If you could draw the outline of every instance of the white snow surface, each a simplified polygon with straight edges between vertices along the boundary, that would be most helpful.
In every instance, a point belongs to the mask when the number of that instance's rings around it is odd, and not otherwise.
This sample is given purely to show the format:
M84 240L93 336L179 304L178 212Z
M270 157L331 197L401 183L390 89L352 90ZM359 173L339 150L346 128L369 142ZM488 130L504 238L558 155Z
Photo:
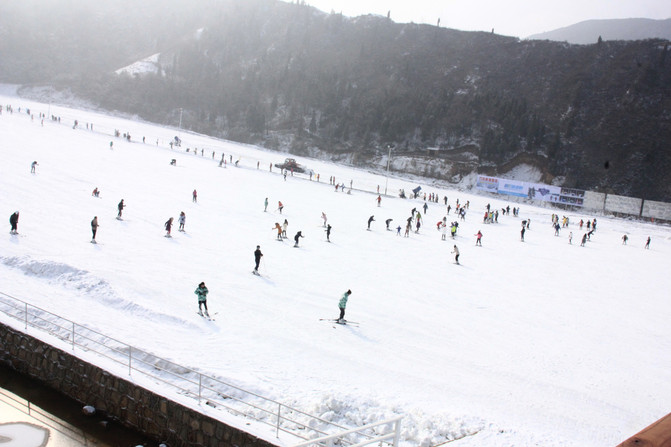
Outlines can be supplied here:
M0 212L7 230L0 240L0 291L105 333L121 341L324 418L352 427L403 414L402 446L429 447L450 441L453 446L610 446L619 443L668 413L671 400L670 267L671 232L668 226L522 205L520 216L500 215L497 224L481 223L487 203L499 210L509 204L505 200L423 185L423 189L440 195L441 204L430 203L421 231L406 238L385 230L384 219L393 218L392 227L403 225L414 207L421 211L422 200L396 198L399 187L408 191L419 183L390 177L388 193L377 208L376 185L384 192L385 176L328 163L297 158L321 176L319 183L304 176L283 177L268 164L282 161L286 155L137 121L21 99L6 91L0 103L13 105L14 111L0 114ZM435 223L447 215L442 196L471 205L455 240L442 241ZM352 290L345 317L361 323L359 327L334 325L318 319L338 316L338 301L347 288ZM196 286L203 280L209 289L208 304L217 321L209 322L196 315ZM585 247L580 247L579 219L598 219L597 230ZM549 221L553 212L570 217L571 226L556 237ZM260 278L251 274L256 244L264 252ZM288 220L288 240L277 242L273 223ZM351 194L333 191L329 176L354 187ZM19 210L19 236L9 234L8 216ZM90 244L90 220L99 218L98 245ZM325 211L333 228L328 244L320 216ZM170 216L175 218L172 238L165 238L163 225ZM186 233L176 231L179 211L186 212ZM222 151L240 164L218 167ZM132 135L132 142L110 136L115 128ZM532 219L523 243L520 239L520 221ZM168 142L179 133L183 147L170 150ZM115 219L120 199L126 203L122 222ZM461 266L453 263L452 245L459 246ZM295 249L292 238L299 229L305 237ZM476 231L484 232L482 248L474 246ZM48 109L62 121L38 117ZM186 148L205 148L204 155L186 152ZM29 172L32 160L39 162L35 175ZM376 216L369 232L365 226L370 215ZM285 204L282 216L276 211L278 200ZM90 195L95 186L101 190L99 199ZM643 249L647 236L652 238L650 250ZM0 320L15 325L12 319L0 313ZM192 201L192 190L198 190L198 203Z
M521 164L516 166L505 174L505 178L515 180L519 180L531 182L540 182L542 177L542 173L539 168L526 164Z
M164 74L159 64L160 53L156 53L148 57L135 62L131 64L121 68L115 71L116 74L120 74L124 73L130 75L140 75L149 73L154 74Z

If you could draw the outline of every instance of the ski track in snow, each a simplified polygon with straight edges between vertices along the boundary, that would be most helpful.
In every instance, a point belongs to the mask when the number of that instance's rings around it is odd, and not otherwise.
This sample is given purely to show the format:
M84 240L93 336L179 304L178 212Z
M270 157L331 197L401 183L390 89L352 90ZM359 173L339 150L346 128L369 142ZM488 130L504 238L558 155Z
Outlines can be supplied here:
M668 325L671 314L666 292L671 286L667 270L671 236L670 227L598 215L599 229L585 248L576 222L593 214L521 205L523 218L532 218L523 245L519 241L519 218L500 215L498 224L484 225L481 220L487 202L499 209L509 204L504 198L478 196L417 179L389 178L389 194L378 208L374 191L386 177L317 160L297 160L321 173L320 184L298 175L285 180L267 165L283 160L285 155L181 131L183 147L169 150L168 143L177 130L60 106L36 103L13 97L12 88L0 85L0 104L13 104L15 111L0 114L3 160L0 169L0 218L20 209L19 236L0 237L0 291L145 350L147 359L156 356L183 365L161 364L170 371L196 370L342 425L360 425L403 414L402 447L427 447L449 442L456 446L597 446L617 444L667 413L671 390ZM443 204L431 204L420 233L397 237L395 229L422 201L393 198L401 187L408 192L419 183L427 191L472 204L456 238L441 242L435 224L445 213ZM345 315L361 326L333 326L318 319L338 316L337 301L347 288L354 290ZM209 312L219 312L215 322L196 316L195 285L207 282ZM571 217L574 245L568 245L566 229L554 238L548 217L554 212ZM164 239L163 222L186 211L186 231ZM288 240L275 243L274 222L289 221ZM261 278L250 274L255 245L262 247ZM334 191L328 176L355 186L352 194ZM326 243L320 214L325 211L332 226L331 244ZM222 152L241 160L240 166L217 167ZM99 216L98 245L90 244L90 219ZM116 221L116 203L125 198L124 221ZM132 142L110 136L115 129L131 132ZM452 245L459 245L461 266L453 265ZM36 118L49 109L62 123ZM483 247L474 247L476 231L483 230ZM293 248L293 234L302 229L300 248ZM185 152L186 147L206 148L203 155ZM385 217L393 217L392 231L384 231ZM652 236L651 250L642 250L646 236ZM28 173L32 160L38 160L37 174ZM626 247L619 242L624 232L631 236ZM282 215L275 211L278 199L285 204ZM17 107L30 107L34 121ZM198 203L191 202L192 189L198 189ZM101 188L100 198L90 197L94 187ZM269 197L268 213L263 212L263 198ZM377 219L366 232L368 216Z
M157 312L139 305L129 300L119 297L108 282L103 279L93 276L90 272L78 269L65 264L47 261L37 261L15 257L0 257L0 263L17 270L28 276L34 277L39 280L45 280L52 284L99 301L107 307L131 313L137 316L143 316L148 319L158 319L165 324L189 324L185 320Z

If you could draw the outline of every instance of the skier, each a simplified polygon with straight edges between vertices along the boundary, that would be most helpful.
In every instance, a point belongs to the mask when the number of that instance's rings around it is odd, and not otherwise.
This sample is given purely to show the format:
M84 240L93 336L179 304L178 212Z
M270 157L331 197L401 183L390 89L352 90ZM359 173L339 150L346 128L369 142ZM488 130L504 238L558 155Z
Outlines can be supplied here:
M476 246L482 246L481 241L483 235L482 234L480 229L476 235Z
M165 222L164 226L167 232L165 236L166 237L171 237L171 230L173 221L173 217L171 217Z
M267 196L264 201L264 212L267 212L268 200Z
M426 216L428 208L428 204L425 202L423 206L424 213Z
M31 164L31 173L35 173L36 171L36 166L38 166L38 165L37 161L33 161Z
M572 232L569 232L569 234L568 238L569 244L573 245L572 244Z
M344 319L346 306L348 299L351 294L351 290L347 290L343 295L339 302L338 306L340 311L339 318L338 316L337 322L340 323L345 323L346 321Z
M92 192L92 196L97 197L99 197L99 193L100 193L98 188L96 187Z
M390 223L393 219L390 218L385 220L386 228L389 232L390 230Z
M197 203L197 191L198 190L194 189L192 195L192 201L195 203Z
M458 248L455 243L454 247L453 245L453 251L451 252L455 254L455 263L458 264L459 264L459 256L460 254Z
M257 245L256 249L254 252L255 263L255 267L252 274L259 275L258 270L261 259L263 255L260 249L260 245Z
M524 227L522 227L521 232L521 240L523 243L524 239L524 236L526 228Z
M327 225L327 217L325 213L323 211L321 214L321 218L322 218L324 222L323 226L326 227Z
M445 222L441 222L441 228L440 226L441 234L441 240L444 241L446 240L447 228L447 226Z
M330 224L328 224L325 231L326 232L327 242L330 242L330 233L332 228Z
M182 210L182 212L180 212L180 215L178 219L179 224L179 228L178 231L184 232L185 230L184 228L185 224L185 214Z
M625 245L626 245L628 238L628 237L626 234L622 236L622 244Z
M19 215L19 211L16 211L10 216L9 220L11 227L10 234L18 234L18 229L17 231L18 225Z
M280 214L282 214L283 206L282 202L280 201L278 201L278 209Z
M287 231L288 223L287 219L285 219L282 225L282 236L283 238L287 238L286 229Z
M210 317L209 316L207 305L207 295L209 292L203 281L198 286L194 293L198 296L198 308L199 306L198 315ZM204 307L205 311L203 315L202 307Z
M294 247L298 247L299 245L299 238L300 238L304 237L301 231L298 231L294 237L295 243Z
M91 222L92 234L92 238L91 242L93 243L97 243L96 240L96 235L98 226L99 228L98 220L97 216L94 216L93 220Z
M401 235L401 231L402 227L400 225L396 228L397 230L397 236L400 236Z
M277 240L283 241L282 234L282 228L279 223L276 222L275 225L274 229L278 230L277 231Z
M585 233L582 238L581 241L580 247L584 247L587 240L587 234Z
M374 220L375 222L374 215L373 215L369 217L368 222L368 228L366 229L370 230L370 225Z
M648 237L644 248L647 249L651 248L650 247L651 238L649 235ZM18 212L17 213L18 215Z
M122 214L124 207L125 209L124 199L121 199L121 200L118 205L118 213L117 218L118 220L122 220Z
M376 200L377 202L377 206L380 207L381 205L381 200L382 200L380 195L379 194Z

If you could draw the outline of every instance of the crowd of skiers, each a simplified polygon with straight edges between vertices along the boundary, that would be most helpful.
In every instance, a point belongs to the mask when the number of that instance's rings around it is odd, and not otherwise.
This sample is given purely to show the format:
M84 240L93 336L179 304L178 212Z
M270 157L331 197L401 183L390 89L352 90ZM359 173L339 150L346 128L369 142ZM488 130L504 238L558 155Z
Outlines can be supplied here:
M455 240L459 226L458 220L465 221L470 204L468 200L463 206L457 198L454 209L448 201L446 195L442 199L447 214L435 224L443 241L447 240L447 230L449 226L451 238ZM428 214L429 203L440 203L440 198L436 193L423 194L422 214L415 206L405 222L405 230L404 237L409 237L412 231L418 235L423 225L423 219ZM496 224L500 215L509 215L511 210L510 206L495 210L487 203L483 218L483 224ZM578 227L582 231L584 225L587 231L583 234L580 245L584 246L595 233L597 226L597 219L579 220ZM208 316L207 301L208 289L202 281L195 292L198 298L199 313ZM559 236L561 229L569 228L569 217L552 214L551 221L555 236ZM277 231L277 240L288 239L288 219L284 219L283 223L275 222L273 229ZM345 308L352 291L348 289L337 303L340 311L337 321L344 322ZM19 211L15 211L9 218L11 234L18 234ZM254 253L255 266L252 273L259 275L259 268L263 255L258 244ZM91 221L92 243L96 243L96 238L100 225L97 215ZM332 227L327 221L326 214L322 212L323 225L326 237L326 241L330 242ZM123 220L123 212L127 205L122 198L117 205L117 220ZM335 186L335 190L345 191L346 187L344 182L338 183L333 175L329 180L330 184ZM165 236L170 238L173 224L173 216L164 223ZM178 217L179 231L185 231L186 216L182 210ZM522 220L521 240L524 241L525 232L530 229L530 219ZM479 229L475 235L475 246L482 246L483 234ZM459 264L460 251L455 243L452 252L455 263ZM299 240L305 236L298 230L294 236L294 247L299 247ZM39 164L34 160L30 165L30 172L35 175ZM375 200L377 207L381 207L382 199L378 188ZM371 226L376 220L372 214L367 221L367 229L371 231ZM453 209L457 219L448 224L448 217ZM392 218L385 219L386 230L391 231ZM277 211L281 215L284 208L283 202L278 201ZM92 193L92 197L100 197L100 190L96 187ZM192 202L197 203L197 190L192 191ZM650 249L651 238L647 237L644 249ZM622 236L622 244L626 246L629 238L626 234ZM397 236L401 236L402 226L395 227ZM513 216L519 216L519 208L512 208ZM573 234L570 230L568 237L569 243L572 243ZM264 213L268 207L268 197L264 202ZM130 141L130 133L124 133L124 138ZM349 190L352 191L352 181L349 181ZM73 128L77 128L78 123L76 120ZM120 132L115 131L117 138ZM110 142L110 150L114 143ZM225 161L223 153L221 161ZM205 155L202 149L200 155ZM419 198L417 192L414 197ZM269 168L272 172L272 163Z

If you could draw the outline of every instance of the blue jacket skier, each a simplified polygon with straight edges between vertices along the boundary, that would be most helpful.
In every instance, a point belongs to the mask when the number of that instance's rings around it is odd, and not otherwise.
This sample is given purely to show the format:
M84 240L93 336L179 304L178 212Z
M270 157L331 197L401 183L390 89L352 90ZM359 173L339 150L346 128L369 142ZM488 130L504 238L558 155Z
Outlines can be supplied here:
M201 316L203 315L202 308L203 306L205 309L205 315L208 315L207 300L207 294L210 292L202 281L198 286L194 293L197 295L198 299L199 310L198 312Z
M340 310L340 314L338 320L338 322L344 322L345 311L348 299L351 294L351 290L347 290L343 295L339 302L338 306Z

